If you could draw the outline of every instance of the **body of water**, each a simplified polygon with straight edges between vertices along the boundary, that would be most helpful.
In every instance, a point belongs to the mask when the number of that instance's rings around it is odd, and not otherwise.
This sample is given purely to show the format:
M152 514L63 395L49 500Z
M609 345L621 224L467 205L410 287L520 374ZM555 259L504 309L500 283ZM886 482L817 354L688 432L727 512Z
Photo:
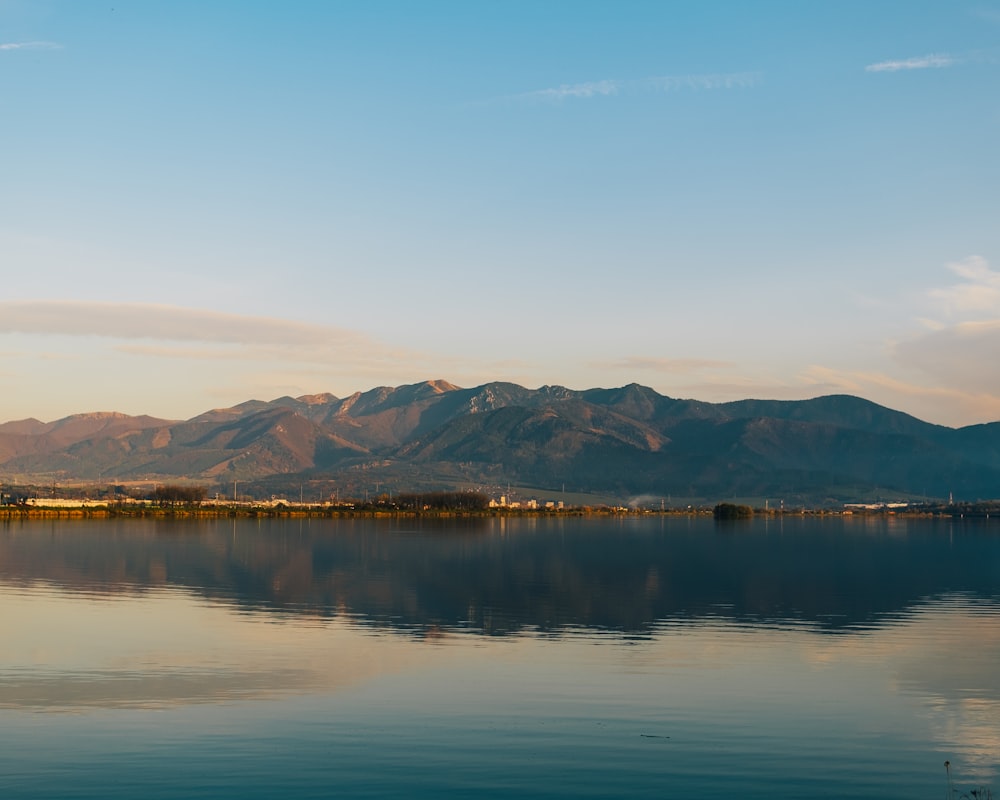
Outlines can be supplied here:
M946 760L956 795L982 785L1000 791L1000 530L994 522L790 518L723 525L706 518L415 520L24 521L0 526L0 798L457 797L941 798L947 795Z

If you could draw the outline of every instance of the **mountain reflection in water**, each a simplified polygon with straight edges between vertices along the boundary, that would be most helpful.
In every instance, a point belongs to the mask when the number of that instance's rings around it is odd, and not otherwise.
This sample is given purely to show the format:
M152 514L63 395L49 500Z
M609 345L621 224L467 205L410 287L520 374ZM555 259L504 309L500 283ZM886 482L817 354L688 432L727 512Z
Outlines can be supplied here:
M339 616L393 630L459 629L501 636L527 629L555 633L575 626L647 634L657 623L717 617L754 623L803 624L827 632L873 625L908 612L928 598L956 592L993 597L1000 583L996 529L987 524L873 519L820 520L794 517L723 525L702 518L382 520L152 521L132 520L12 523L0 528L0 580L13 584L43 582L77 592L120 594L167 586L187 589L210 599L260 612Z
M997 789L1000 757L1000 526L931 521L788 518L719 526L708 518L653 518L414 520L31 521L0 526L0 795L6 800L47 798L298 797L534 797L879 798L941 796L947 759L962 792L981 782Z

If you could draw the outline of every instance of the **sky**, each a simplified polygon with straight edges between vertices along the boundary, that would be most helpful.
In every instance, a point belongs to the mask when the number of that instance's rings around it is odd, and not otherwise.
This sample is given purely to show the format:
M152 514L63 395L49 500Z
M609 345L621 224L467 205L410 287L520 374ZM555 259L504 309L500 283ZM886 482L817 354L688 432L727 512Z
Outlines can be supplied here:
M0 422L106 410L178 419L245 401L328 392L338 395L435 379L470 387L494 380L582 389L640 383L668 395L716 402L748 398L796 399L848 392L937 423L955 426L1000 420L1000 0L806 3L794 2L258 2L254 0L0 0Z

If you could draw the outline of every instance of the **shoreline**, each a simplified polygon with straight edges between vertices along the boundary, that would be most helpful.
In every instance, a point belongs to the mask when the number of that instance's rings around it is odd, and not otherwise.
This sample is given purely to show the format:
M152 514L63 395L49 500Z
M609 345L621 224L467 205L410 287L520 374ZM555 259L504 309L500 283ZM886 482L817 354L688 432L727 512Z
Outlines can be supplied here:
M596 516L619 517L688 517L713 516L713 507L674 509L639 509L623 507L575 507L556 510L496 508L477 510L424 509L420 510L332 507L325 508L252 506L184 507L77 507L67 508L17 505L0 507L0 521L35 519L107 519L130 518L168 519L285 518L313 519L364 518L551 518ZM1000 519L1000 513L966 507L962 509L941 508L937 509L845 510L819 508L754 510L746 519L812 516L817 517L934 519ZM719 520L724 523L741 522L747 520Z

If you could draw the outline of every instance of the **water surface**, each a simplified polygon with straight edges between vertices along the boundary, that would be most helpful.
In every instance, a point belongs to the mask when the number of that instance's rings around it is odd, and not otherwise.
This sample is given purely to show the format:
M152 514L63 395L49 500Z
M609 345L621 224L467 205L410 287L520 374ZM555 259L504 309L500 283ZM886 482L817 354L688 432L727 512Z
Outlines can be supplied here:
M937 797L945 794L944 760L950 761L956 789L1000 783L1000 526L957 522L793 518L717 526L711 519L613 519L154 521L29 521L0 527L0 797L471 797Z

